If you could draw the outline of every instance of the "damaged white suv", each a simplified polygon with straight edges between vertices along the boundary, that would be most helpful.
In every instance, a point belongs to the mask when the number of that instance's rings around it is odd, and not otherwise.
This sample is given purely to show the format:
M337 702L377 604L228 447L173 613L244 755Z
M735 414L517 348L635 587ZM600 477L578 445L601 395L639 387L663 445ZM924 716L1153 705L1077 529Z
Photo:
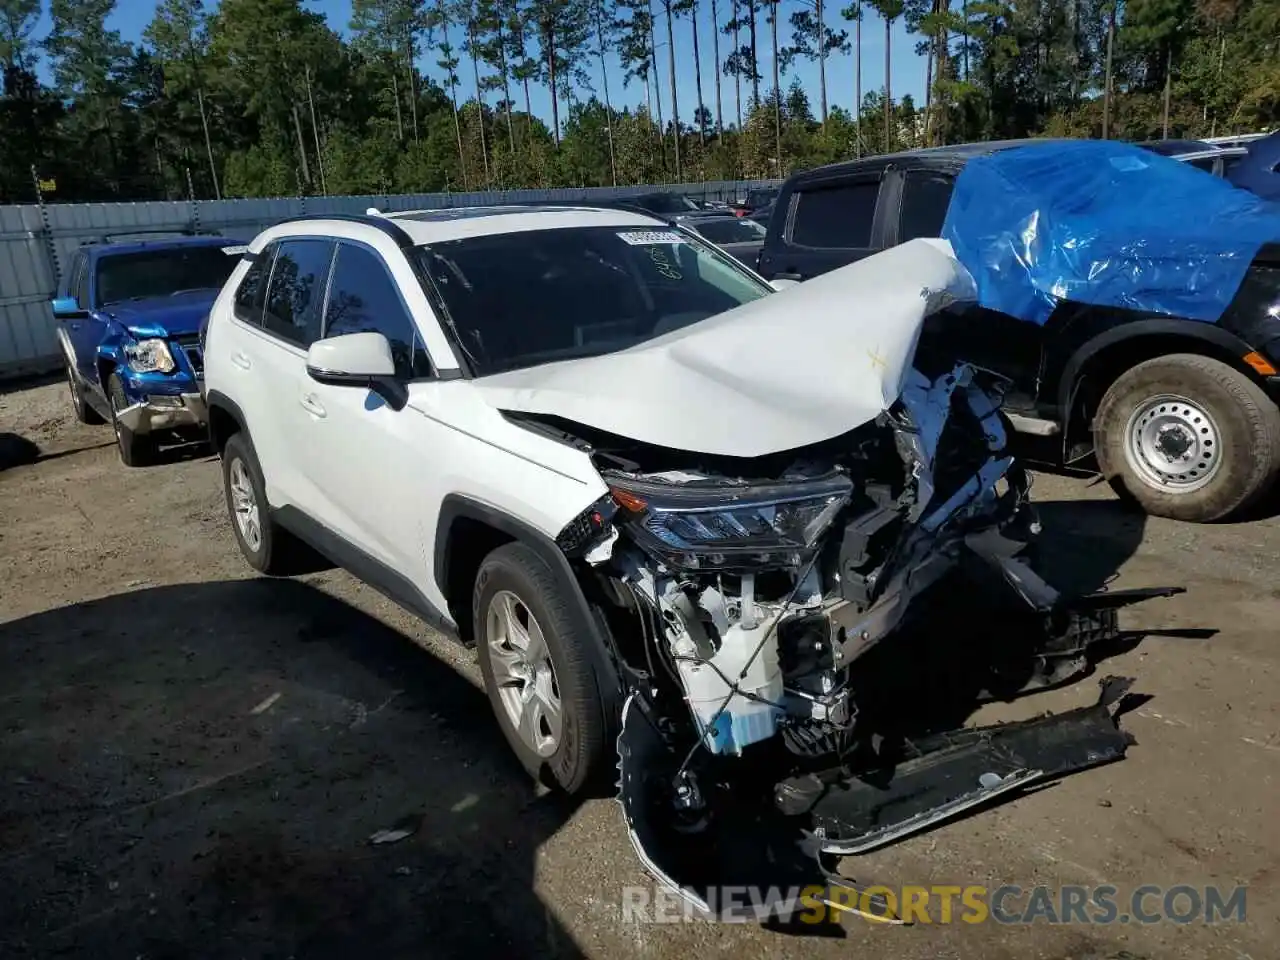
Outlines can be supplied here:
M1009 684L1008 656L991 665L991 689L1020 692L1060 683L1088 669L1087 645L1115 634L1115 607L1169 590L1114 593L1066 602L1017 556L1036 529L1023 472L1006 453L999 378L960 362L930 378L911 366L924 318L974 296L972 280L941 241L916 240L782 293L678 225L619 210L536 207L453 210L287 221L256 237L213 308L204 350L210 420L236 536L248 563L264 573L288 573L306 544L477 650L488 694L507 739L526 767L573 792L621 773L619 799L645 865L703 909L715 909L698 890L724 880L782 882L791 853L742 864L743 844L763 852L758 831L780 825L786 851L844 854L885 842L1032 781L1119 758L1128 742L1111 717L1116 685L1092 708L1024 725L950 735L945 760L920 743L891 764L877 728L860 718L854 679L878 662L867 654L905 625L920 594L960 565L1017 602L1029 623L1014 657L1029 666Z

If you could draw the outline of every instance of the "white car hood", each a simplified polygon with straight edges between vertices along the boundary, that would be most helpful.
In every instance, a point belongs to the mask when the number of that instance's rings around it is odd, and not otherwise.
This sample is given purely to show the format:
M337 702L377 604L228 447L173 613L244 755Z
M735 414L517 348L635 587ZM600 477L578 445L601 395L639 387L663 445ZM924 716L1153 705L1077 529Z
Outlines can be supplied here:
M797 448L835 437L874 419L900 397L925 317L950 303L976 299L974 282L945 241L920 239L909 242L788 289L622 351L596 357L563 361L477 379L474 384L488 403L501 410L558 417L632 439L676 449L736 457L752 457Z

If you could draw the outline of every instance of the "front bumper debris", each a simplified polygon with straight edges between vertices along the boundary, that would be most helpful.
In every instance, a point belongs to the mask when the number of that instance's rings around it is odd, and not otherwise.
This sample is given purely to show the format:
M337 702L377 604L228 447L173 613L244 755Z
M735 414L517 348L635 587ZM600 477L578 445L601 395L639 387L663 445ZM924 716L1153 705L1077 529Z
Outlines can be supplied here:
M808 893L805 904L783 898L767 906L782 918L815 902L848 912L853 882L834 873L832 857L863 853L930 828L979 805L1005 799L1027 787L1122 759L1134 739L1117 724L1132 679L1111 677L1102 681L1099 700L1091 706L1027 721L954 731L906 745L908 756L877 769L854 770L842 767L786 778L773 785L767 797L736 783L731 793L724 783L712 788L723 793L710 818L701 822L675 823L667 816L662 771L670 773L668 747L659 724L634 694L626 703L619 742L619 800L634 849L646 869L667 889L682 898L692 913L707 919L741 919L719 899L719 891L750 888ZM894 922L898 919L876 911L872 919Z
M147 434L152 432L189 427L201 428L208 423L207 403L200 392L171 395L148 395L144 401L133 404L116 413L117 420L134 434Z

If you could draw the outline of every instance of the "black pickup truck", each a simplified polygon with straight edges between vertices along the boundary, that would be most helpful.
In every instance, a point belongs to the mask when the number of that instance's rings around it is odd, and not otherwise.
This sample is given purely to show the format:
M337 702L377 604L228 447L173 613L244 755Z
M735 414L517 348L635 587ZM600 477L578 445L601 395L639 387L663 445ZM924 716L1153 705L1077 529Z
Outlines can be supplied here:
M1041 325L977 306L942 315L922 336L920 356L957 356L1000 373L1013 381L1004 408L1017 431L1044 438L1034 443L1038 455L1072 466L1087 466L1092 454L1100 471L1122 495L1135 499L1151 514L1204 523L1237 515L1264 496L1280 472L1280 234L1261 248L1224 312L1213 322L1142 310L1094 306L1063 299ZM804 280L912 239L941 237L958 174L974 158L1026 145L1030 141L1006 141L923 149L847 162L794 174L781 189L757 265L765 279Z

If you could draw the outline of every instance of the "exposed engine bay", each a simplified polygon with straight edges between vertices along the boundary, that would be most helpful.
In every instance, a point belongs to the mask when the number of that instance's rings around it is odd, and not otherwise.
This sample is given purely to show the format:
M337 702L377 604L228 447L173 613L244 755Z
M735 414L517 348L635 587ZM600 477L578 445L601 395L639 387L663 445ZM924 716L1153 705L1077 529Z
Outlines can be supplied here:
M1121 591L1066 599L1044 581L1023 557L1039 530L1025 471L1007 452L1001 378L963 363L933 381L911 369L899 400L874 420L830 441L771 456L744 459L680 452L538 417L542 428L563 430L590 453L611 493L561 535L560 546L583 570L606 613L613 652L628 689L619 746L621 803L637 850L648 869L705 913L716 911L700 891L723 883L808 881L824 856L858 853L900 838L1032 782L1122 758L1129 741L1108 712L1128 683L1110 683L1097 707L1023 725L952 731L933 743L884 744L879 730L864 723L856 690L867 656L909 621L917 600L942 579L954 577L991 592L992 614L1025 622L1019 646L990 663L990 697L1003 699L1066 682L1089 670L1089 646L1116 637L1118 607L1179 589Z
M926 318L976 298L974 280L941 241L916 240L622 352L492 376L483 381L487 399L508 417L588 455L607 492L557 537L595 611L623 691L618 795L636 851L650 872L703 914L718 915L716 888L826 884L831 907L848 902L829 858L869 851L1034 783L1122 758L1131 741L1116 723L1129 681L1107 679L1094 706L1017 724L965 728L970 708L922 730L908 722L931 706L918 691L896 692L893 677L933 671L945 687L972 684L973 701L1005 700L1080 678L1118 634L1118 607L1182 590L1165 588L1062 595L1030 563L1040 528L1024 469L1008 452L1009 426L1000 409L1007 381L965 362L944 361L927 376L917 368L916 350ZM956 595L970 604L926 651L912 646L922 616Z

